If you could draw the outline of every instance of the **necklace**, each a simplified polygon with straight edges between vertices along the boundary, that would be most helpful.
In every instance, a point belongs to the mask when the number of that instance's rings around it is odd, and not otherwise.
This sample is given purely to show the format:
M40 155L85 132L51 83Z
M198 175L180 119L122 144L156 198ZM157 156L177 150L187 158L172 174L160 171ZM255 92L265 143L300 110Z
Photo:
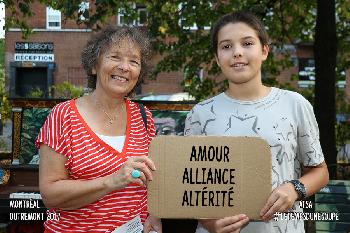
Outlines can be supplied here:
M102 104L98 101L96 97L94 99L95 105L99 107L107 117L109 121L107 122L111 125L116 121L117 117L116 115L113 117L110 116L105 109ZM121 107L120 111L121 109L121 113L122 112L124 108L124 106L122 103Z
M105 114L108 118L109 120L109 124L114 124L112 123L116 120L116 116L113 118L112 119L106 111L104 111L106 110L101 107L101 109Z

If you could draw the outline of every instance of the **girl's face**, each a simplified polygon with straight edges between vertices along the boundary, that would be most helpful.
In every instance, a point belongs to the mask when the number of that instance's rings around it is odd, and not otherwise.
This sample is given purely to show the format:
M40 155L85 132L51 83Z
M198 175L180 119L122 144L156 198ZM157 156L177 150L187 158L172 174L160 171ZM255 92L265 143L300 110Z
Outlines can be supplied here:
M218 35L218 43L216 60L223 73L230 83L237 85L247 83L253 80L261 79L261 69L262 61L266 60L268 53L268 46L262 46L255 30L246 24L241 22L237 23L229 23L220 29Z
M133 89L137 82L140 74L141 68L141 52L139 46L127 39L124 39L113 45L108 49L100 55L99 59L97 64L93 70L93 73L97 74L97 79L96 88L102 88L106 92L112 95L117 96L125 96Z

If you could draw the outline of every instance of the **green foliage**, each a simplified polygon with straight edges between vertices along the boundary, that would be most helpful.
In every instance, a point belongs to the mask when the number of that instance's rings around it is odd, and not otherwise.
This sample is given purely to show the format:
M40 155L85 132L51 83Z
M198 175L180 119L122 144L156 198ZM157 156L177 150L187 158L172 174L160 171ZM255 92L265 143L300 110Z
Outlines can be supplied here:
M185 81L183 81L184 88L184 92L185 91L189 93L198 101L204 100L206 98L215 94L215 89L214 89L216 85L215 81L211 79L205 79L202 81L197 77L191 77L193 78L189 79L189 84L184 84Z
M27 39L29 35L33 33L33 31L30 27L28 23L29 19L35 15L32 11L31 7L34 1L32 0L19 1L7 0L3 0L5 1L0 1L5 4L6 10L5 26L4 26L6 31L10 28L21 28L22 30L22 37ZM45 4L46 4L46 1L40 1Z
M38 150L35 146L35 141L40 129L44 122L50 110L49 108L30 108L23 110L23 114L21 134L21 147L19 159L21 164L27 164L32 160L33 156L38 154Z
M2 138L0 138L0 151L2 151L6 150L7 146L7 145L4 139Z
M38 87L34 88L33 88L26 97L31 98L43 98L44 96L44 91L42 90Z
M350 114L350 103L346 98L345 89L343 89L337 88L336 97L336 111L337 113L346 114Z
M346 122L340 122L342 123L338 123L335 125L336 139L336 145L338 149L342 146L343 146L348 143L349 143L350 137L350 123Z
M336 141L336 145L338 149L348 143L350 143L350 122L339 122L335 124ZM336 112L339 114L343 114L348 117L350 117L350 102L346 100L345 92L344 89L337 88L336 99Z
M3 69L5 62L5 41L4 39L0 39L0 67Z
M345 153L345 145L350 143L350 122L337 122L335 126L335 134L336 144L337 150L341 153ZM344 89L341 89L337 88L336 99L336 107L337 111L335 111L339 114L344 114L348 119L350 116L350 102L346 100L345 92ZM340 162L349 162L347 161L337 161ZM349 173L350 175L350 171L349 169ZM343 150L343 152L340 151Z
M340 79L344 80L345 74L345 70L350 68L350 45L349 41L350 35L350 0L336 0L336 9L337 15L336 19L337 35L337 70L336 68L337 75L337 79L340 80Z
M183 85L185 90L200 100L221 90L225 87L225 82L217 82L211 78L199 79L197 74L199 70L203 69L205 73L215 77L220 71L217 66L210 47L210 34L208 30L219 17L234 10L250 10L259 16L263 21L272 40L271 54L264 64L263 72L268 82L275 82L274 78L282 70L292 65L289 53L277 58L273 55L276 49L282 48L283 44L295 44L299 42L313 42L317 5L317 1L295 0L296 1L247 0L237 1L233 0L227 1L218 0L200 1L165 0L151 1L140 0L130 1L122 0L118 1L112 0L105 0L95 1L91 8L96 8L96 11L88 11L82 12L78 11L81 0L65 0L59 1L39 0L42 4L50 6L61 11L67 19L76 20L78 24L84 24L88 27L98 29L113 16L119 12L123 12L125 22L132 23L137 17L137 11L133 10L133 4L146 6L148 13L148 29L153 39L153 49L163 56L162 60L158 63L153 71L152 76L154 77L163 72L177 71L181 70L185 75ZM350 46L348 39L350 35L350 2L346 0L336 0L338 44L338 77L343 76L344 70L350 66L349 56ZM33 0L15 2L10 0L4 1L10 16L6 20L6 28L13 26L24 28L24 34L28 34L30 30L26 24L27 19L33 16L31 9ZM81 14L88 20L80 21ZM195 24L196 30L190 28Z
M313 38L307 38L303 32L306 22L312 29L315 17L313 14L305 14L315 8L315 3L307 1L296 1L292 3L288 1L280 1L276 2L268 1L254 1L250 0L240 1L193 1L189 2L179 1L173 1L169 2L165 1L158 1L148 8L150 16L149 21L149 27L151 34L155 39L154 49L166 56L157 65L154 71L154 75L163 72L178 70L186 71L184 83L185 89L198 100L205 98L209 95L213 95L216 91L221 90L225 83L217 83L211 79L205 79L200 84L196 74L201 68L207 73L214 76L219 73L210 44L210 33L206 29L214 24L219 17L234 10L250 10L257 14L265 23L268 31L272 38L273 43L273 47L279 48L285 43L293 43L295 38L309 41ZM283 69L291 66L292 64L288 55L277 59L271 54L264 65L264 71L269 78L273 78ZM190 27L195 24L198 30L191 30Z
M83 87L73 85L67 81L63 81L65 82L55 85L53 85L52 88L54 92L55 97L58 98L69 99L73 98L77 98L83 95L84 92Z
M10 118L11 111L10 106L8 100L8 94L5 85L5 79L4 60L5 56L4 51L5 43L4 39L1 39L0 42L0 108L1 120L3 121L6 119Z

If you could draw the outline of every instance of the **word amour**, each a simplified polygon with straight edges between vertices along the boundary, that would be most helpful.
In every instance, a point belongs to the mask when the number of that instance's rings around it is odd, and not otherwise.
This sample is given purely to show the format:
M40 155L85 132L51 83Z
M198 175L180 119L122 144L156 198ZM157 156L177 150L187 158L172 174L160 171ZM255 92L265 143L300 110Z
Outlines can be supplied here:
M229 151L229 147L227 146L217 146L216 147L212 146L198 146L197 150L195 146L193 146L190 158L190 161L210 161L225 162L229 162L229 157L228 159Z

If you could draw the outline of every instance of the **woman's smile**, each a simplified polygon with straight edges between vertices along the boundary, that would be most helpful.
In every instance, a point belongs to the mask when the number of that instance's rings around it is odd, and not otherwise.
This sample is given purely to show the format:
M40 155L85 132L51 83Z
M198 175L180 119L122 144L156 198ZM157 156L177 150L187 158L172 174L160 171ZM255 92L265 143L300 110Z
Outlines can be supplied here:
M123 76L117 75L111 75L111 77L112 79L120 82L125 83L129 81L129 79Z

